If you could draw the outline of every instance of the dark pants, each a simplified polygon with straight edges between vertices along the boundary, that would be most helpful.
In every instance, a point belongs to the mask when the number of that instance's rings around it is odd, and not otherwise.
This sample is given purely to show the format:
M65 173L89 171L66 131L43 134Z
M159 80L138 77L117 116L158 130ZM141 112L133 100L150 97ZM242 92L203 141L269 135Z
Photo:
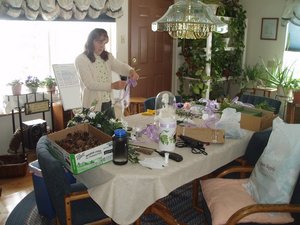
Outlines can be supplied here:
M115 114L114 109L112 106L111 100L110 102L106 102L102 103L101 110L101 112L105 114L107 117L107 118L111 119L109 118L115 118Z

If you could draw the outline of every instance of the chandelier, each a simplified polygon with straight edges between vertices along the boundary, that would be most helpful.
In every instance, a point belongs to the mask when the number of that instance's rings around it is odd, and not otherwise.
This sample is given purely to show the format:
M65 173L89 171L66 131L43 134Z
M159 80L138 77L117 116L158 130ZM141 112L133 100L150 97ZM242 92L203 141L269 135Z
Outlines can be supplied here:
M226 33L228 30L228 25L222 21L217 17L209 6L203 3L199 0L176 0L175 4L171 5L165 14L161 18L156 21L152 23L152 31L167 31L172 38L189 39L204 39L208 37L211 32Z

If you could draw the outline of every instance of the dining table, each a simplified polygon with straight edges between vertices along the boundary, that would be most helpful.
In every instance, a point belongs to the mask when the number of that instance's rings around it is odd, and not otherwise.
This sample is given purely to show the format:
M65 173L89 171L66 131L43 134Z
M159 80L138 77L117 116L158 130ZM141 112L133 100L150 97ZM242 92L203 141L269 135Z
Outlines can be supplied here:
M174 190L186 184L204 176L227 164L235 159L244 155L248 143L253 133L253 131L243 130L243 137L236 139L231 139L225 138L225 143L210 143L204 147L208 155L200 154L193 154L190 147L175 148L174 152L179 154L183 157L183 161L177 162L169 159L167 166L160 169L155 169L142 166L140 163L133 163L129 161L124 165L116 165L112 162L107 163L82 173L75 176L78 181L83 183L88 188L88 192L91 197L115 223L125 225L134 223L149 207L153 206L161 199ZM144 129L150 124L154 124L154 116L136 114L123 118L133 130L139 130ZM133 141L129 142L154 149L158 149L158 143L154 141L145 134ZM167 224L181 224L171 215L161 214L160 216L167 221L172 221ZM150 155L142 154L138 155L140 160L152 157L159 157L159 153L154 152ZM163 210L158 209L151 212L162 213Z

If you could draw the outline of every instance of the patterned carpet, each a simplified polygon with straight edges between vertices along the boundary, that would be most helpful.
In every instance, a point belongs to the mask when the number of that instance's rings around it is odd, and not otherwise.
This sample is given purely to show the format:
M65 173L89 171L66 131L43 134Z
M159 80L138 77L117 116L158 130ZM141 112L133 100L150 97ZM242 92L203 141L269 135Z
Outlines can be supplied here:
M168 206L177 220L186 224L191 225L206 225L204 214L196 211L192 206L192 184L188 183L170 193L167 197L163 198L163 202ZM34 192L31 192L20 202L12 212L8 218L6 224L7 225L55 225L55 219L49 220L44 217L39 215L38 210L36 205ZM155 215L151 214L146 215L142 216L142 225L164 225L166 224L162 219ZM200 191L199 194L199 202L201 202L202 196Z

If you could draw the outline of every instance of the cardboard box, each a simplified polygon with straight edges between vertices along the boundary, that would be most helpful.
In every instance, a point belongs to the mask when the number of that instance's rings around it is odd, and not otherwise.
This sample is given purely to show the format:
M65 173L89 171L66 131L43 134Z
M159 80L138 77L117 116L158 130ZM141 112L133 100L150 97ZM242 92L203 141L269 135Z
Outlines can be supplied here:
M88 124L80 124L73 127L67 128L63 130L53 133L47 135L50 142L52 146L50 149L51 154L59 160L64 163L67 169L68 169L74 174L78 174L108 162L112 161L112 137L104 133L98 129ZM66 138L67 134L76 132L77 131L82 131L82 132L86 131L93 136L99 138L104 144L100 145L79 153L75 154L71 154L61 147L55 142Z
M199 141L210 143L224 143L225 141L225 134L224 130L219 129L201 128L196 128L177 126L176 134L179 135L181 134L188 137L195 139Z
M247 112L247 113L242 111L241 114L240 126L241 128L253 131L260 131L268 128L272 126L273 119L277 117L275 116L273 112L259 109L247 109L247 111L252 110L253 112L257 112L260 114L257 116L255 115Z

